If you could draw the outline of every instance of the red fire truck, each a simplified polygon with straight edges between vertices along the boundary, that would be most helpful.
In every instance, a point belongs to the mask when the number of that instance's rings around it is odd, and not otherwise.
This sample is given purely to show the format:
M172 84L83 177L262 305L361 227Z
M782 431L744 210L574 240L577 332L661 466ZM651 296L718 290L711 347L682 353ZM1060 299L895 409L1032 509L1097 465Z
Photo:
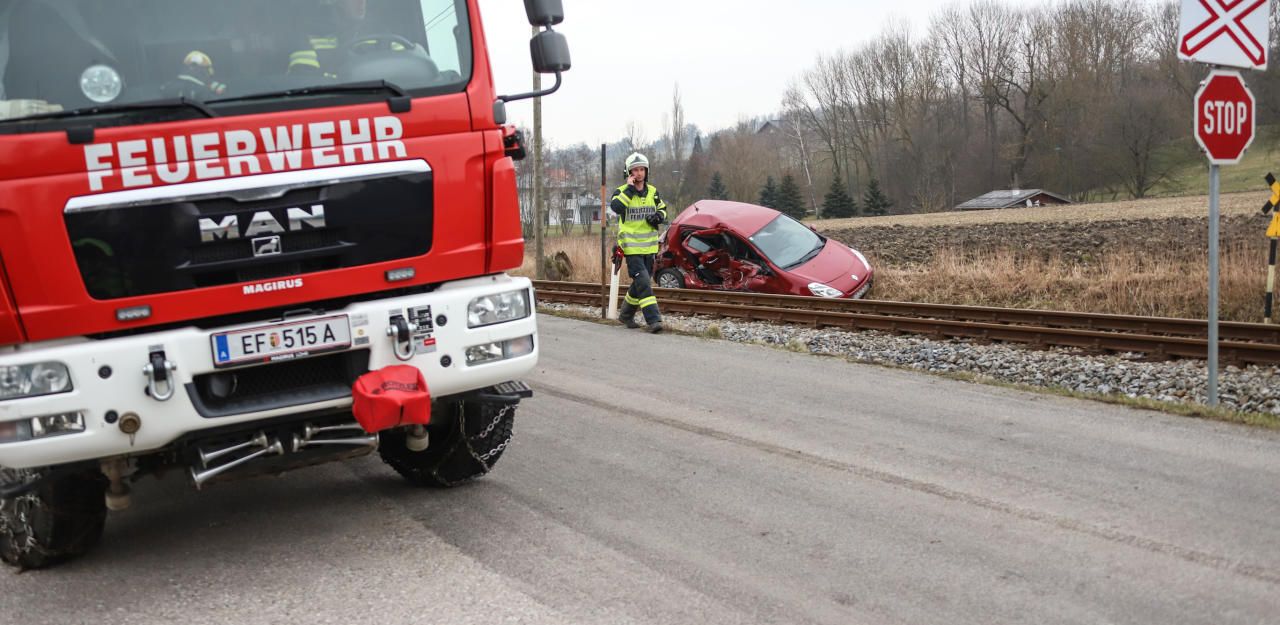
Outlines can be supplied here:
M556 74L555 88L505 97L495 92L476 0L0 0L0 560L28 569L82 554L99 539L108 510L128 506L132 481L173 468L188 475L196 487L376 452L414 485L450 486L487 473L510 442L515 405L530 392L519 380L534 367L538 352L531 283L505 274L524 260L513 159L524 156L519 135L506 123L505 102L552 93L570 64L564 37L551 28L564 17L560 0L524 0L528 19L539 31L529 43L536 72ZM352 405L356 380L406 364L421 372L414 399L427 401L429 422L371 432Z

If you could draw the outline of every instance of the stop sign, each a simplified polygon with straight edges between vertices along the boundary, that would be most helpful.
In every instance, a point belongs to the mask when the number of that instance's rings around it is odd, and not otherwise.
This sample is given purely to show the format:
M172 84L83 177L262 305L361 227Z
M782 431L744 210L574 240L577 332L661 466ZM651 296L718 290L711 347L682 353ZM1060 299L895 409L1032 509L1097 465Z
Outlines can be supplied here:
M1197 141L1207 154L1211 164L1237 164L1253 140L1255 127L1255 99L1237 71L1213 70L1201 85L1195 96L1195 135Z

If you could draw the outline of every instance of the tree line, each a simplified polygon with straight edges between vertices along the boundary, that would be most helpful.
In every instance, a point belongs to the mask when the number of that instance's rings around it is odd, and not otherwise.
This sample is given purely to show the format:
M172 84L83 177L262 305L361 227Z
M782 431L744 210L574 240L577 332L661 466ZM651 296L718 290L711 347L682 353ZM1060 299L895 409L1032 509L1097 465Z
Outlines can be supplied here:
M669 203L681 208L699 198L722 198L774 206L791 214L824 217L949 210L961 202L996 188L1044 188L1079 201L1146 197L1197 150L1191 135L1192 97L1206 69L1177 59L1179 5L1173 1L1069 0L1049 6L1027 7L994 0L955 3L937 11L917 36L905 24L889 25L873 40L821 55L794 77L775 114L705 135L685 120L677 86L659 136L651 140L637 123L627 124L627 136L610 147L610 159L619 163L631 149L646 152L653 164L653 177ZM1259 102L1259 115L1264 121L1280 110L1280 78L1274 65L1269 71L1244 73ZM553 150L547 162L568 161L585 154L582 146ZM586 168L598 181L598 148ZM1273 22L1280 20L1279 0L1271 0Z

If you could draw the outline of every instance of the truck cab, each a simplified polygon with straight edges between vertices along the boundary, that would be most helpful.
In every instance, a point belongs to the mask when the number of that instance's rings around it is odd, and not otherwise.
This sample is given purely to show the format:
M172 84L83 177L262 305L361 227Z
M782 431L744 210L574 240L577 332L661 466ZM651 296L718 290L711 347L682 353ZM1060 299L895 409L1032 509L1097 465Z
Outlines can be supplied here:
M450 486L486 474L508 444L515 405L531 392L519 380L534 367L539 353L530 281L506 274L524 261L512 157L523 153L518 134L505 124L505 102L538 94L502 96L494 91L478 0L0 0L0 316L0 559L21 567L40 567L87 551L100 533L107 510L128 506L132 481L176 466L196 487L376 452L415 485ZM408 397L427 414L386 429L371 430L352 387L396 366L422 373ZM551 28L564 16L558 0L526 0L529 21L542 29L531 43L536 70L559 76L570 64L562 36ZM76 510L71 521L51 510Z

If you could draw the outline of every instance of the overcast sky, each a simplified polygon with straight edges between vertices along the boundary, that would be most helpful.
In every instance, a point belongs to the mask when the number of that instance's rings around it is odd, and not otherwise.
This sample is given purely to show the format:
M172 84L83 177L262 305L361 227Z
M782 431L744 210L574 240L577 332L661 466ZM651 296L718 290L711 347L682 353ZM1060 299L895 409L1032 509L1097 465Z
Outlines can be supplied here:
M813 64L819 54L852 48L875 37L892 20L908 22L923 37L931 13L951 3L945 0L598 0L563 0L566 17L559 29L568 38L573 64L559 92L543 99L544 134L549 145L565 146L580 142L595 145L624 138L628 122L639 122L650 141L660 136L663 114L670 112L672 88L679 83L687 121L708 132L731 126L740 119L778 112L787 83ZM480 0L498 92L506 94L530 91L532 78L527 42L531 34L521 3L515 0ZM510 120L522 125L532 126L532 100L509 104ZM1019 4L1050 4L1052 0L1015 0ZM548 87L555 77L543 78Z

